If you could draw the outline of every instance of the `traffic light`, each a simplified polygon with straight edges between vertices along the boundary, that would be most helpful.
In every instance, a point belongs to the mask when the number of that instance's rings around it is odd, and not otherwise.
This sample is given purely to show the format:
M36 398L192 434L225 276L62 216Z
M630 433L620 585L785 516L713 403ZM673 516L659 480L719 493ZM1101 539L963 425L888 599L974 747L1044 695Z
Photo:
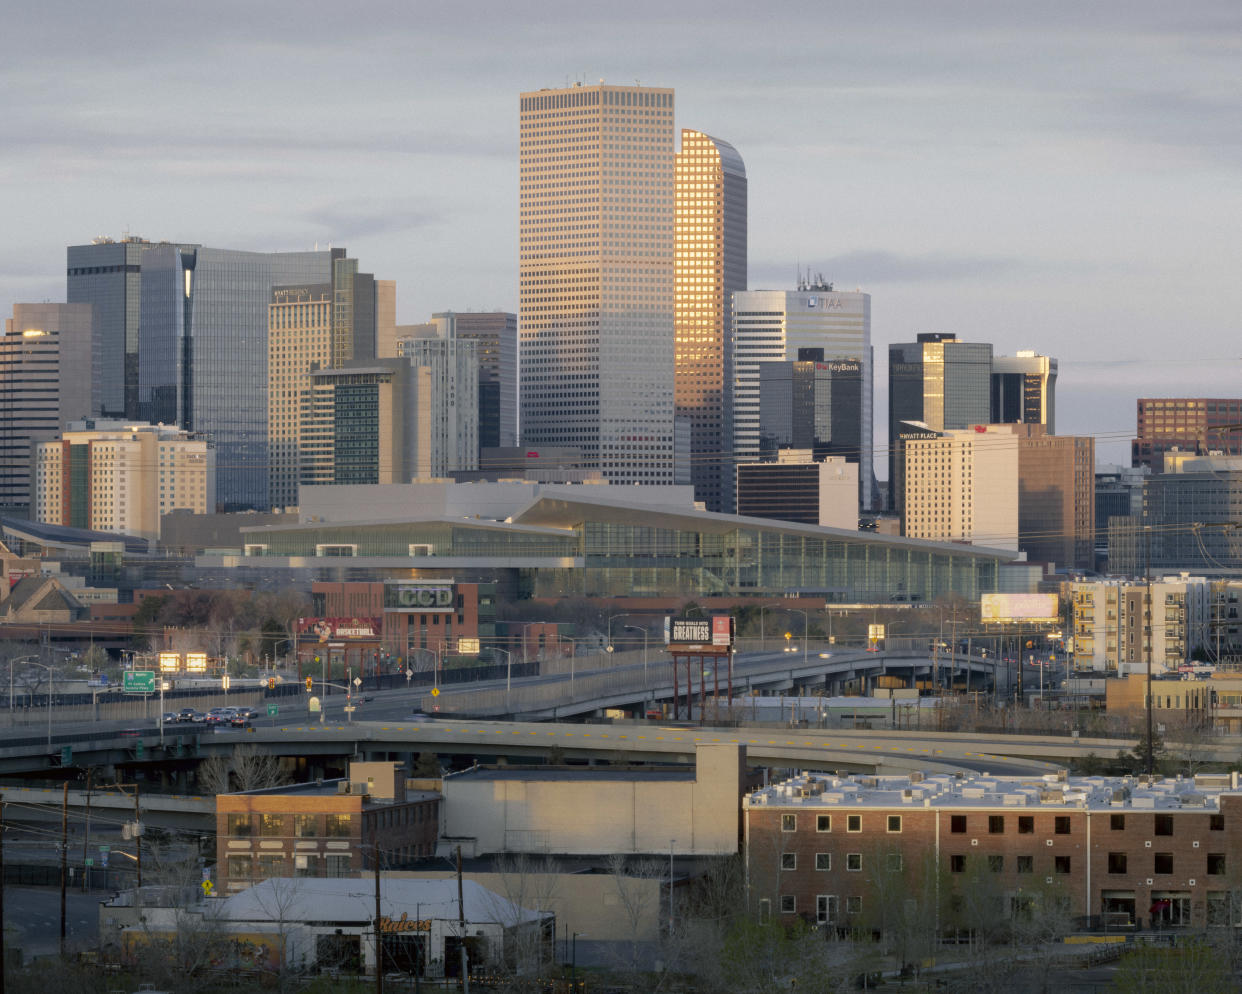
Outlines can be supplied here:
M274 690L276 686L276 677L269 677L267 681L267 690Z
M307 692L311 692L313 689L313 678L308 675L305 679L305 687Z

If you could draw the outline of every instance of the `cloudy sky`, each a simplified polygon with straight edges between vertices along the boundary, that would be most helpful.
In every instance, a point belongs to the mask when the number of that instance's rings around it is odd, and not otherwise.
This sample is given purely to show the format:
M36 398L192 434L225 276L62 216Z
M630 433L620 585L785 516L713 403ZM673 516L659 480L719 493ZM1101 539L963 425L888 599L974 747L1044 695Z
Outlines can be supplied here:
M64 300L64 246L124 234L253 250L344 246L378 277L398 280L399 319L414 322L439 309L516 309L517 93L579 80L674 86L677 123L729 139L746 160L750 184L750 287L788 288L800 265L873 295L873 335L879 360L889 344L931 330L994 342L1001 353L1030 347L1060 358L1059 430L1095 434L1103 458L1122 458L1138 395L1231 395L1242 392L1242 6L1235 1L890 3L580 2L208 2L156 4L27 3L7 13L0 104L0 203L8 234L0 243L0 309L19 301ZM876 406L886 395L881 361Z

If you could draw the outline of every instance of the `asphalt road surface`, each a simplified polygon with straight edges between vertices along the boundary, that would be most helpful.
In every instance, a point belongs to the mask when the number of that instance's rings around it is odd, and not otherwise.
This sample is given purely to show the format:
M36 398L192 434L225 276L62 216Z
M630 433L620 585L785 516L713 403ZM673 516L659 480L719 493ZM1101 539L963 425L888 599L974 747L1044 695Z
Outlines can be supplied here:
M60 894L58 888L42 888L6 886L4 890L4 927L10 945L21 949L24 959L57 954L59 950L60 920ZM69 890L66 897L66 949L70 951L96 947L99 921L99 905L113 896L109 891L94 891L84 894L79 891Z

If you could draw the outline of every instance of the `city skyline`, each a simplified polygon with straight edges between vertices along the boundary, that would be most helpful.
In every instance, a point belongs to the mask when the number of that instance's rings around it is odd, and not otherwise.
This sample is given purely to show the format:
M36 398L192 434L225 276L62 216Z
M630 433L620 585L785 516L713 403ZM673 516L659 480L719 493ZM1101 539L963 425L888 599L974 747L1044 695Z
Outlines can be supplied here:
M726 136L744 158L750 179L750 288L791 289L799 264L872 294L877 347L933 330L995 343L998 355L1029 347L1061 358L1062 431L1095 434L1106 457L1123 462L1134 396L1228 394L1238 358L1230 336L1242 293L1229 278L1239 235L1220 221L1238 198L1237 94L1230 84L1242 18L1231 5L1205 3L1179 12L1154 4L1110 4L1048 17L961 5L933 10L907 3L885 13L787 6L774 12L638 4L608 14L553 4L539 23L492 4L479 22L455 12L382 5L365 21L311 3L291 19L280 5L232 18L226 2L165 28L136 17L137 6L85 11L65 6L16 12L6 73L12 140L0 154L6 178L5 214L25 235L0 252L0 305L63 299L64 246L125 233L254 251L303 250L342 244L399 284L399 321L450 307L517 311L516 94L577 80L673 87L679 95L675 124ZM1173 363L1161 359L1170 328L1192 343ZM691 34L712 59L685 58L681 49ZM477 72L459 74L464 49L476 55ZM453 86L426 87L452 65ZM114 85L92 89L82 80L102 74ZM317 55L332 39L332 73ZM142 58L117 60L115 51L141 51Z

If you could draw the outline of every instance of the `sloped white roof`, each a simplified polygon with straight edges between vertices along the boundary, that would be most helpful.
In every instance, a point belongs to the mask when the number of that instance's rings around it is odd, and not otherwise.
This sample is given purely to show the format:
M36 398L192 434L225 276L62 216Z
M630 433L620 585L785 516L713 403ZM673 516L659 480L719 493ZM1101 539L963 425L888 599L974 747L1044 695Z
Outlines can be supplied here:
M375 914L374 878L271 878L226 898L208 902L208 915L221 920L236 922L371 922ZM387 878L381 880L381 914L396 919L405 913L411 919L458 919L457 883L455 879ZM465 880L462 885L465 920L471 924L494 923L507 927L537 920L542 916L537 912L525 909L473 881Z

